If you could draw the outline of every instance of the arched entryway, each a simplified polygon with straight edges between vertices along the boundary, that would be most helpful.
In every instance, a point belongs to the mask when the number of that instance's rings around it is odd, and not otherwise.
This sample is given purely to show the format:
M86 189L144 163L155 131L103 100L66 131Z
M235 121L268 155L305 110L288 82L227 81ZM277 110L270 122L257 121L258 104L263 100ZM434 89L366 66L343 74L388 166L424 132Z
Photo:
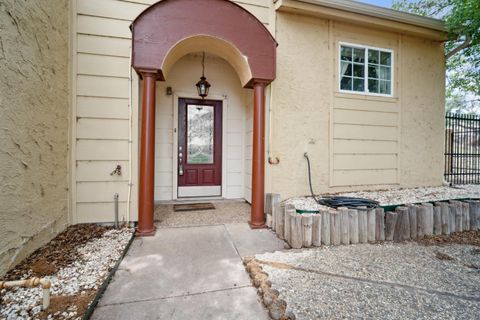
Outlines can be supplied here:
M154 233L153 215L154 209L155 122L155 81L165 81L172 65L180 58L189 53L201 51L210 52L221 57L230 63L237 73L244 88L254 89L252 178L251 217L250 224L252 228L264 228L264 167L265 87L275 79L275 57L277 44L263 24L241 7L227 0L164 0L153 5L140 14L132 24L133 41L132 50L132 66L144 80L142 93L141 122L139 197L139 219L137 231L139 235L149 235Z

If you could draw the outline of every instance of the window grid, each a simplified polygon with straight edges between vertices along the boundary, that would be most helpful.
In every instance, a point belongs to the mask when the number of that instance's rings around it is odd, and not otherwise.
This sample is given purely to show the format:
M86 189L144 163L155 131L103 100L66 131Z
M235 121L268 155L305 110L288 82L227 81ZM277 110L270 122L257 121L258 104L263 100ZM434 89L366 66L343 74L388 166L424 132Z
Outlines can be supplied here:
M392 50L363 46L352 44L340 43L340 66L339 87L340 91L363 93L374 95L387 96L393 96L393 91L392 85L393 77L393 52ZM363 77L355 77L353 69L355 64L363 67ZM363 62L354 61L354 52L362 50L365 51L364 52ZM349 50L351 53L351 60L344 60L342 57L342 53L344 48ZM351 67L350 74L342 75L342 66L348 63ZM354 79L363 80L363 85L360 90L355 90L354 85ZM377 54L377 62L370 62L369 56L372 52ZM376 90L370 90L369 84L369 80L376 81ZM376 77L370 77L370 67L377 68ZM342 83L344 78L350 79L349 89ZM382 63L382 58L386 59L388 63ZM382 79L382 69L386 74Z

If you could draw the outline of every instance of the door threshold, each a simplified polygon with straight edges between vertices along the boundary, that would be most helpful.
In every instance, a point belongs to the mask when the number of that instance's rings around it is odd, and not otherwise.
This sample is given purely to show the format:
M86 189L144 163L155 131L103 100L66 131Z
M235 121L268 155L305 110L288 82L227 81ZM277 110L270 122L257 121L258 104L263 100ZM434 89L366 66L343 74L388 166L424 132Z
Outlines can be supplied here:
M220 200L224 200L225 198L217 196L213 196L209 197L183 197L172 200L175 202L196 202L203 201Z

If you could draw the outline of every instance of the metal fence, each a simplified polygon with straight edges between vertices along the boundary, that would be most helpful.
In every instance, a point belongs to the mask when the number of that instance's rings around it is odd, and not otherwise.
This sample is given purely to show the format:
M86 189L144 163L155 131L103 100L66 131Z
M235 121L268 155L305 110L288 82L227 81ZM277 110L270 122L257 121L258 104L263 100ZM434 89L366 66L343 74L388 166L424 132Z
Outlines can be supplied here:
M445 180L453 184L480 184L480 116L476 115L469 115L446 113L446 120L445 143Z

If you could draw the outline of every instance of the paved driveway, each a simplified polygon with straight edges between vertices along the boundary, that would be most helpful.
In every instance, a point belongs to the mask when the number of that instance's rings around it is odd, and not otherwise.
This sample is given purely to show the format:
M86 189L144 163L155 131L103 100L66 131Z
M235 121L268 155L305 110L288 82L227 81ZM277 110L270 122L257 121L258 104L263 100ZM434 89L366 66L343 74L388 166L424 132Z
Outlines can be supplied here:
M276 238L274 234L268 230L251 230L246 223L188 227L171 227L159 228L155 236L136 239L122 263L93 315L93 319L268 319L267 313L260 301L255 289L252 285L242 263L242 257L284 248L284 243Z

